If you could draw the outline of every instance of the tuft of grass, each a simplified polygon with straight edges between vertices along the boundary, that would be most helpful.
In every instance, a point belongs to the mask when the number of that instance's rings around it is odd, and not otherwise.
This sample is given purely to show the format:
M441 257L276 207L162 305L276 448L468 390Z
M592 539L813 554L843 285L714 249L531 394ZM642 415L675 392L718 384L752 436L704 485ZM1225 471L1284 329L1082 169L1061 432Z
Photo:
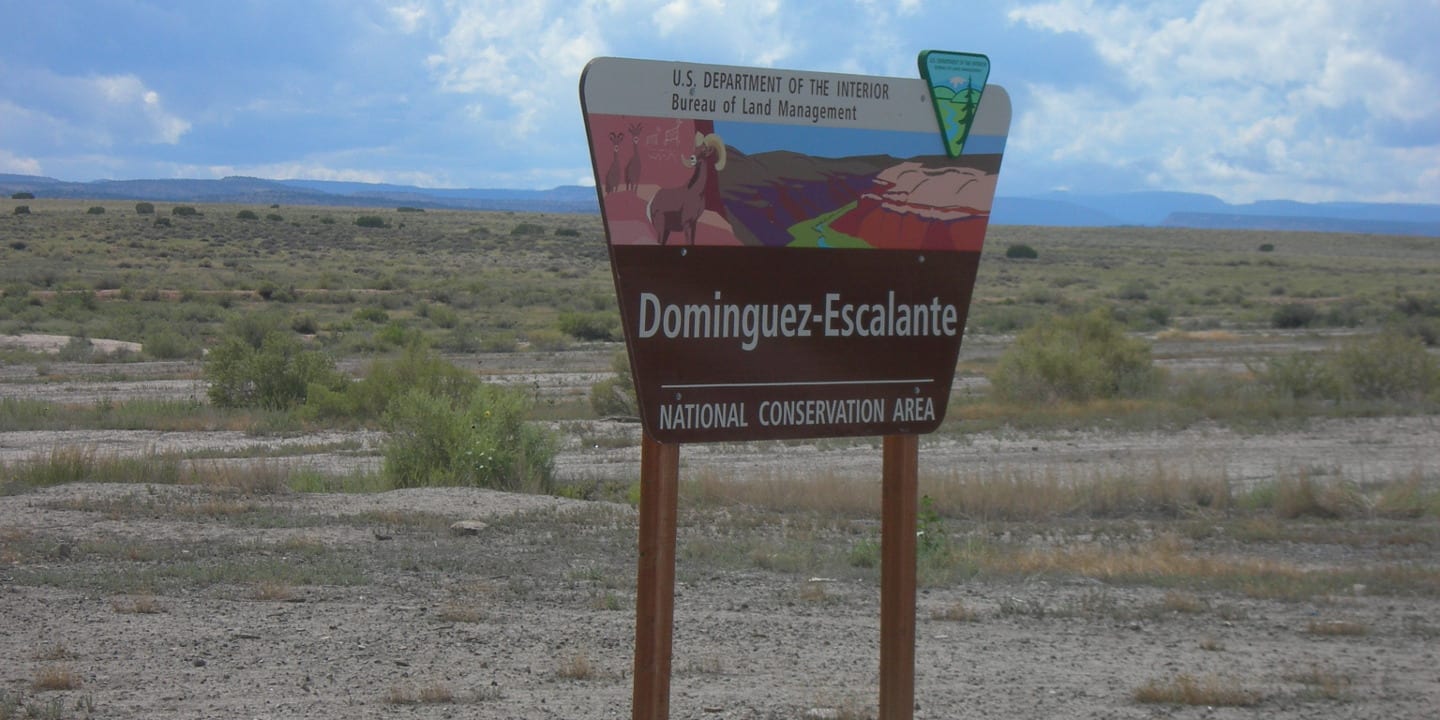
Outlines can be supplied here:
M477 608L455 601L446 604L437 614L437 618L444 621L451 622L472 624L481 622L484 618L484 614Z
M1368 626L1360 622L1348 620L1320 620L1308 622L1306 629L1308 634L1326 637L1351 637L1368 635L1369 630Z
M283 602L291 600L294 596L294 590L289 584L272 580L265 580L255 584L251 595L254 599L262 601Z
M1213 652L1220 652L1225 650L1225 646L1223 642L1213 636L1207 636L1200 641L1199 646L1202 650Z
M559 663L556 673L559 678L577 680L586 680L593 679L596 675L596 671L586 654L578 653L566 658Z
M1165 611L1188 614L1200 613L1206 609L1206 603L1191 593L1171 590L1167 592L1161 602L1161 606Z
M980 618L979 613L966 605L962 600L957 600L948 606L932 611L930 619L955 622L977 622Z
M111 605L114 612L124 614L158 614L164 612L164 609L152 595L139 595L133 597L117 598L111 599Z
M384 700L385 704L394 705L448 704L455 701L454 693L445 684L437 682L418 688L411 686L393 686L387 690Z
M1324 699L1338 701L1347 699L1349 690L1353 682L1349 676L1334 669L1317 665L1312 665L1308 670L1284 674L1281 679L1307 686L1308 690L1307 694Z
M619 595L611 591L593 593L590 600L591 609L607 611L618 611L624 608L624 601Z
M1151 679L1134 691L1134 699L1138 702L1148 704L1165 704L1194 706L1247 707L1258 704L1262 698L1259 692L1244 687L1237 679L1209 674L1199 678L1189 674L1181 674L1171 679Z
M80 676L64 665L52 664L41 667L37 672L32 682L32 689L39 691L57 691L78 689L82 684Z
M802 586L798 594L800 600L811 603L822 603L831 599L824 582L814 581L807 581Z

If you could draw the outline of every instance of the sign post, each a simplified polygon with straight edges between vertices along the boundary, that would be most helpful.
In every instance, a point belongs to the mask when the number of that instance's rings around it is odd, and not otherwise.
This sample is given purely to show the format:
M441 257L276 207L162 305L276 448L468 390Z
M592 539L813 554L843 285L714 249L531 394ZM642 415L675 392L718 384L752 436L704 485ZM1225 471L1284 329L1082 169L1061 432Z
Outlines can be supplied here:
M932 432L943 422L1010 120L1009 97L1000 86L985 86L990 65L983 55L929 52L920 59L924 80L608 58L593 59L581 76L580 95L644 435L642 458L633 718L668 718L679 449L680 443L884 435L880 708L885 720L911 718L914 703L915 541L918 434Z

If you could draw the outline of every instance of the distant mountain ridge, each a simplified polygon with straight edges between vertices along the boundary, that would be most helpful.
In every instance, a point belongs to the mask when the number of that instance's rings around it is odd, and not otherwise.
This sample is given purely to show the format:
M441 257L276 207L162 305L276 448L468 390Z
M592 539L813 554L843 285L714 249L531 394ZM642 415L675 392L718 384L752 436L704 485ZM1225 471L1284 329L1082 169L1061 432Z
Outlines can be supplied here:
M1315 203L1275 200L1233 205L1208 194L1153 191L1106 194L1056 192L1030 196L997 196L989 222L1002 225L1077 226L1152 226L1224 229L1291 230L1409 235L1440 237L1440 204L1331 202ZM492 189L440 189L388 184L311 180L275 180L247 177L228 177L217 180L191 179L154 179L72 182L37 176L0 174L0 199L18 192L30 192L39 197L82 199L372 207L407 206L440 209L499 210L562 213L597 213L598 203L594 187L562 186L546 190Z
M563 213L598 213L595 189L581 186L564 186L546 190L483 189L437 189L398 185L308 180L274 180L236 176L215 180L193 179L105 180L80 183L35 176L0 174L0 191L5 198L17 192L31 192L38 197L176 202L199 202L372 207L405 206L441 209L504 210Z

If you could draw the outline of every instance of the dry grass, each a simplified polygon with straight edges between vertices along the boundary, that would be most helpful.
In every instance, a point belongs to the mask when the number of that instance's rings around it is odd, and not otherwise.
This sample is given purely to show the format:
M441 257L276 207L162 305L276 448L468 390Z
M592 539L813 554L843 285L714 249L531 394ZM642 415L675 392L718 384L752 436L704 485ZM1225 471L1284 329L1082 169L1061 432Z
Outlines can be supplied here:
M416 705L447 704L455 701L455 695L445 684L436 682L417 689L411 686L393 686L387 692L384 700L386 704L395 705Z
M238 465L234 464L213 462L203 466L192 466L186 480L214 489L237 492L244 495L276 495L290 492L289 482L293 470L279 462L259 460Z
M1284 476L1277 480L1275 488L1274 513L1278 518L1291 519L1304 517L1327 518L1352 518L1363 517L1369 514L1369 502L1354 484L1342 480L1320 481L1313 477L1311 472L1303 469L1293 475Z
M282 582L268 580L259 582L253 587L252 598L257 600L282 602L291 600L295 596L293 588L289 585Z
M1312 635L1331 637L1351 637L1368 635L1369 627L1363 623L1349 620L1326 620L1324 621L1312 621L1307 624L1306 632Z
M933 611L930 616L932 620L959 622L977 622L980 618L979 613L971 608L967 607L960 599L947 606Z
M1186 342L1235 342L1239 339L1238 335L1230 331L1220 330L1188 331L1171 329L1162 332L1157 335L1157 340L1163 341Z
M39 691L54 691L73 690L82 686L80 676L64 665L45 665L38 670L32 682L32 689Z
M140 596L113 598L110 603L114 612L122 614L156 614L164 612L164 608L159 603L154 596L148 595L138 595Z
M1301 684L1307 686L1312 694L1321 698L1331 700L1343 700L1348 696L1348 692L1353 682L1349 676L1330 668L1313 665L1308 670L1284 675L1283 679L1287 681Z
M1219 639L1212 636L1207 636L1200 641L1199 646L1202 650L1213 652L1220 652L1225 650L1225 645Z
M1015 469L954 469L947 475L922 477L920 492L932 499L934 510L945 516L990 521L1038 521L1064 517L1115 517L1137 515L1183 516L1199 511L1225 511L1233 506L1229 479L1222 476L1187 476L1158 465L1124 473L1062 478L1050 472L1038 473ZM681 487L687 501L702 505L743 506L783 512L808 511L853 517L877 515L881 497L877 483L871 478L858 479L826 471L798 478L770 473L757 476L732 477L705 470Z
M816 581L808 581L802 585L799 594L799 598L803 601L813 603L820 603L825 602L831 599L824 582Z
M565 659L559 663L556 673L559 678L574 680L586 680L593 679L597 674L587 655L580 652Z
M442 621L471 624L480 622L484 619L484 615L478 608L456 601L451 601L441 608L436 617Z
M1247 707L1259 703L1262 697L1259 692L1243 687L1237 679L1213 675L1209 675L1199 678L1189 674L1182 674L1168 680L1152 679L1134 691L1134 699L1139 703L1200 706Z
M1270 599L1302 599L1348 591L1356 584L1364 584L1373 595L1412 592L1432 593L1440 586L1440 569L1396 563L1330 568L1310 568L1277 559L1196 553L1188 540L1166 533L1149 542L1118 546L1085 545L1044 547L1015 547L982 543L961 547L954 562L971 566L975 571L1000 575L1067 574L1094 578L1108 582L1172 585L1239 591L1248 597Z
M693 479L683 482L681 490L686 502L701 505L745 506L784 512L803 510L848 516L868 516L878 513L880 505L879 486L871 479L859 479L841 476L829 471L798 477L772 472L742 477L725 476L711 470L695 473Z
M1207 609L1206 603L1191 593L1176 591L1167 591L1161 602L1161 606L1165 611L1189 614L1201 613Z

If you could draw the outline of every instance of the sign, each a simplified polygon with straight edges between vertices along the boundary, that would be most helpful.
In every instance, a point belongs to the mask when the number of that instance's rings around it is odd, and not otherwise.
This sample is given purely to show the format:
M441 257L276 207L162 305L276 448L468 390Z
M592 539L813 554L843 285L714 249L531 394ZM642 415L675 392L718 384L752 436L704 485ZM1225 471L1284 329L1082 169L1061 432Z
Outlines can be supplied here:
M1009 98L1001 86L984 88L959 157L950 157L939 131L929 83L920 80L609 58L591 61L581 78L580 95L642 421L653 438L666 443L926 433L943 421L1010 120Z
M930 87L937 119L947 152L951 158L960 157L982 97L989 71L989 58L979 54L936 51L924 51L919 57L918 63L921 75Z

